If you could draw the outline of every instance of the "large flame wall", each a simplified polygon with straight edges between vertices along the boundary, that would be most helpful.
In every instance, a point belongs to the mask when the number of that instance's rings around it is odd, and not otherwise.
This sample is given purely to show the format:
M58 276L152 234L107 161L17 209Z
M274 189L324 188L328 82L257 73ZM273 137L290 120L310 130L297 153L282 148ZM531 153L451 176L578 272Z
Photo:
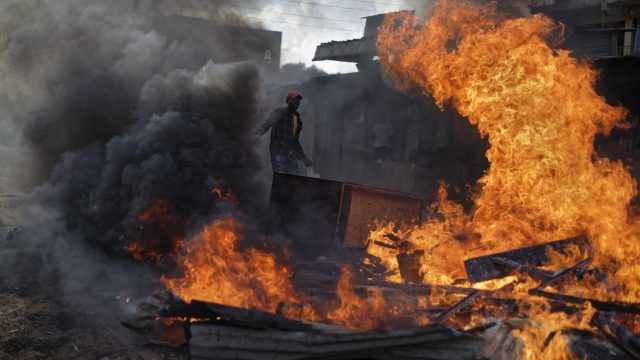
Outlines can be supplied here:
M390 14L379 30L377 45L383 69L404 89L418 85L431 94L440 106L450 103L488 138L491 146L486 154L491 166L480 180L482 189L475 199L475 211L462 227L482 235L474 247L457 245L460 253L457 261L482 253L499 251L585 233L593 243L596 266L607 270L620 288L616 298L635 301L640 295L638 283L640 275L637 219L628 217L629 202L636 194L636 184L622 164L598 157L594 150L593 141L597 133L607 134L614 126L624 126L625 108L608 104L593 88L598 74L588 63L574 59L569 51L552 49L549 44L561 40L563 28L540 14L527 18L508 19L497 12L493 4L481 5L444 0L432 5L429 19L425 23L408 13ZM433 221L415 230L424 238L443 236Z

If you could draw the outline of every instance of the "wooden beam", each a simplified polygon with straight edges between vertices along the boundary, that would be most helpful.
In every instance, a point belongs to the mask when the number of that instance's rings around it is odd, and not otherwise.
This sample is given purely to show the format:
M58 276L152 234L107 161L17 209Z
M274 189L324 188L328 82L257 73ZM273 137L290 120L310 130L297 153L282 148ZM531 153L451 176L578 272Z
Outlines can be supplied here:
M529 276L534 279L542 281L546 281L553 277L553 273L549 271L542 270L528 265L521 264L515 261L505 258L496 256L491 259L496 264L503 267L509 271L513 274L523 273Z
M492 259L498 257L511 260L524 265L535 267L546 263L548 259L546 254L550 250L561 251L571 245L577 245L584 249L588 244L586 236L578 236L572 238L521 248L499 253L487 255L466 260L464 264L468 280L473 283L509 276L510 272L505 270L505 268L495 263Z
M557 293L548 292L537 288L529 290L528 294L532 295L544 297L558 302L562 302L572 304L577 304L581 305L590 302L593 307L599 310L608 311L613 311L621 313L640 314L640 304L636 303L618 302L609 302L587 298L585 298Z
M447 319L452 315L469 304L473 299L477 298L480 294L480 292L476 290L476 291L470 293L463 299L448 309L440 315L434 319L434 323L440 323Z

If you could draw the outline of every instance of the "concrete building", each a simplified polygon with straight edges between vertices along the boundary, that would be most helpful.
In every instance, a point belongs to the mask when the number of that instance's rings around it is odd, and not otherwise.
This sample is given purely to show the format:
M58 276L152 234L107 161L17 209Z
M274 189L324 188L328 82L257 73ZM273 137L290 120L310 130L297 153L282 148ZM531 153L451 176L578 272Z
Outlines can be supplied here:
M549 17L566 25L566 41L564 46L573 50L577 56L587 56L594 59L636 55L640 55L640 35L638 31L638 20L640 16L640 0L531 0L531 13L542 13Z

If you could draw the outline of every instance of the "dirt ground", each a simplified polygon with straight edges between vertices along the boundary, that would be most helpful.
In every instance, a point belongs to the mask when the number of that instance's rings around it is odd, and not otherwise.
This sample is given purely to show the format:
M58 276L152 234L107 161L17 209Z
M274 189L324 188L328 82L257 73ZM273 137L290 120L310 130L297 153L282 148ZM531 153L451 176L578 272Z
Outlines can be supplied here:
M105 319L105 312L109 313L113 309L97 308L95 316L85 310L77 311L75 307L66 303L54 294L58 292L56 279L30 278L27 274L30 267L38 263L27 251L17 249L5 250L0 255L0 261L12 256L19 256L25 260L10 269L0 265L0 360L19 359L97 359L101 360L130 359L142 360L163 359L189 359L187 348L177 349L148 345L149 335L139 334L119 324L121 315L115 315L117 304L114 300L114 317ZM0 241L7 241L2 234Z
M18 242L7 238L7 233L18 225L12 210L17 207L25 191L20 189L25 182L22 167L23 163L16 161L17 157L10 154L10 149L0 146L0 210L0 360L37 359L97 359L101 360L132 359L141 360L164 359L189 359L188 350L146 345L149 338L143 334L138 334L119 324L122 319L115 315L107 321L95 322L92 314L78 311L55 294L60 293L54 275L41 274L36 278L34 268L38 267L37 252L29 249ZM95 309L100 311L103 319L105 309Z
M10 286L4 281L0 281L0 359L97 359L104 360L127 359L145 360L158 359L188 359L187 349L179 350L144 345L146 337L135 334L120 325L110 326L102 324L93 326L87 317L76 314L69 307L57 300L38 294L38 285L34 283L26 283Z

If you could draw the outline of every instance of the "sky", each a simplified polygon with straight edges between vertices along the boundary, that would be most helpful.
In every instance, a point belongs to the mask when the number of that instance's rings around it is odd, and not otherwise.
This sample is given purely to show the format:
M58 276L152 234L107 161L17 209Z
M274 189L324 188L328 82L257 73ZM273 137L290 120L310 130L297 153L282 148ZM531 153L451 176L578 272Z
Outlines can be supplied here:
M324 42L353 39L362 37L365 21L362 17L393 11L421 8L427 4L429 0L286 0L237 0L226 2L227 6L232 7L244 16L252 20L262 22L265 29L282 32L282 43L281 64L302 62L309 66L314 65L329 73L342 73L356 71L355 64L331 61L323 61L311 62L317 45Z

